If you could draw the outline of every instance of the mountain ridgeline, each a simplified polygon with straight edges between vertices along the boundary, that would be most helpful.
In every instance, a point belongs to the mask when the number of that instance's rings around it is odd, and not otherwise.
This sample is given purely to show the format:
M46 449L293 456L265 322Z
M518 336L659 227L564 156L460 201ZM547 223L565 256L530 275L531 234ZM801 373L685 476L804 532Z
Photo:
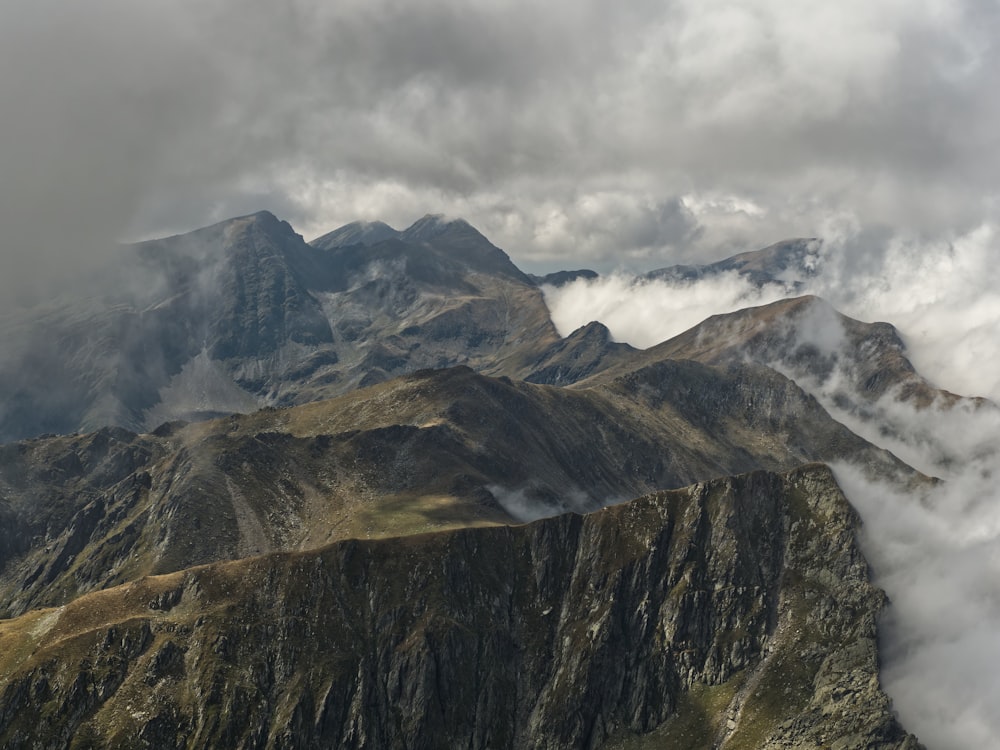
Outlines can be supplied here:
M819 298L799 297L710 319L644 352L618 342L596 321L562 338L551 322L541 287L594 278L587 270L529 278L469 223L429 215L401 232L381 222L348 224L308 244L286 223L264 211L179 236L127 246L87 294L4 320L0 378L0 693L0 746L12 748L637 748L919 748L895 717L878 681L877 622L886 604L855 541L859 520L825 464L842 461L904 489L936 482L850 430L810 393L810 384L836 382L836 407L860 420L878 420L877 401L890 392L919 408L962 401L924 381L909 363L895 328L846 319ZM716 273L739 272L758 284L783 282L815 263L816 241L796 240L708 266L654 272L678 283Z
M178 571L191 566L274 551L312 548L337 539L415 533L468 525L510 524L568 511L589 511L660 488L685 486L700 479L761 469L783 472L807 461L852 461L879 475L918 474L834 421L790 380L757 366L735 366L721 370L685 361L652 365L604 386L575 390L489 378L465 368L423 372L315 404L164 429L144 436L109 427L92 434L21 442L0 448L0 490L11 538L0 550L0 615L17 615L31 608L62 605L85 592L149 575Z
M43 610L0 624L0 666L6 676L0 694L0 735L6 747L147 746L161 748L216 747L508 747L547 748L617 746L768 748L819 745L835 735L843 747L916 748L916 742L897 725L877 684L876 621L884 596L868 582L867 568L853 541L856 518L825 467L808 466L786 475L756 473L649 496L586 516L564 515L525 526L461 530L382 541L345 540L313 552L265 556L150 578L82 597L57 610ZM50 717L40 739L32 708Z
M539 290L503 253L465 222L426 217L404 232L392 233L374 245L337 245L337 232L309 245L286 224L265 211L184 235L123 248L103 287L86 299L71 300L7 320L0 334L6 356L0 364L0 388L7 395L0 410L0 440L113 426L145 431L172 419L193 419L273 405L290 405L328 397L422 368L466 364L490 373L518 375L558 339ZM360 230L345 239L369 236Z

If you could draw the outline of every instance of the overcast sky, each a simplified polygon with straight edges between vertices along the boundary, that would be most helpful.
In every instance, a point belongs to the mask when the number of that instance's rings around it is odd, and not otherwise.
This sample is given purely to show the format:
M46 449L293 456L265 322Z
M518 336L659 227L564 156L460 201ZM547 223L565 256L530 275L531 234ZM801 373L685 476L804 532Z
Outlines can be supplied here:
M71 273L114 241L182 231L264 207L289 220L308 239L353 219L381 219L402 228L428 211L466 217L530 271L572 266L650 268L698 258L713 259L788 237L883 230L936 240L966 234L1000 215L1000 53L1000 5L994 0L904 0L786 1L657 0L626 3L502 0L288 0L169 0L0 0L0 216L4 293L23 288L44 261Z

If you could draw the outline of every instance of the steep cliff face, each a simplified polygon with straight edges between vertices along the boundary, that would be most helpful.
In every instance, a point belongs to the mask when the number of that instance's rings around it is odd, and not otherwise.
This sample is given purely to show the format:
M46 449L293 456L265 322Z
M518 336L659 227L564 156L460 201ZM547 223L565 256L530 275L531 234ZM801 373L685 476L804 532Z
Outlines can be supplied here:
M645 497L586 516L566 515L523 526L473 529L373 541L347 540L316 551L271 555L144 579L0 624L0 745L11 748L158 747L316 748L321 747L620 747L667 746L741 748L815 746L902 748L918 746L894 721L877 679L875 625L885 597L868 582L867 567L853 540L857 519L825 467L811 465L784 475L759 472Z

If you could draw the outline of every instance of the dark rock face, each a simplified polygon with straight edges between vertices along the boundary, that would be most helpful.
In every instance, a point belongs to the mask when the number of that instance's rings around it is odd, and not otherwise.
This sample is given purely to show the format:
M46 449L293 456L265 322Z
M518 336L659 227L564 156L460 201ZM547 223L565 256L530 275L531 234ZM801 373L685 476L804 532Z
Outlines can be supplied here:
M509 258L467 223L427 217L403 232L345 227L341 235L309 246L288 224L263 211L188 234L127 247L91 297L0 323L0 386L6 397L0 407L0 441L114 425L136 430L152 429L162 421L250 411L265 405L302 403L332 396L420 368L468 364L482 371L513 375L557 339L540 292ZM342 245L341 240L374 243Z
M0 644L22 639L19 649L1 651L0 738L5 747L87 747L86 743L170 748L455 747L593 747L658 738L691 747L808 747L835 736L844 748L917 747L893 719L876 679L875 622L885 598L867 580L867 568L853 540L856 518L824 467L812 466L784 476L758 473L661 493L583 517L567 515L520 527L474 529L375 542L345 541L319 551L257 558L144 580L84 598L60 610L0 623ZM726 697L718 715L698 714L697 699L708 694ZM40 726L29 706L51 718ZM689 730L705 741L677 739Z
M296 246L291 228L268 216L232 224L226 228L228 252L226 262L218 268L214 282L218 295L218 304L211 318L209 355L218 360L267 356L290 342L314 346L333 343L333 333L320 305L307 289L312 279L298 269L311 259L307 250Z

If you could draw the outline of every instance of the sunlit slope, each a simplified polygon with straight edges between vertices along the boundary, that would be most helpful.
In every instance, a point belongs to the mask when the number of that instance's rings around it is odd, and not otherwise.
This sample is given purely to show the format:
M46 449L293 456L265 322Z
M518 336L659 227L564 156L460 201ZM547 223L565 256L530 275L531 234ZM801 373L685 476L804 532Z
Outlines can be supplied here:
M865 323L841 314L825 301L814 296L803 296L710 317L687 331L651 348L638 352L582 382L585 386L593 382L605 382L639 366L665 360L690 359L713 365L748 361L772 367L799 380L821 384L836 377L844 398L856 402L857 408L889 394L918 406L926 406L935 401L953 402L959 397L936 388L917 372L907 357L905 344L897 330L887 322Z
M571 510L589 510L655 490L755 469L786 470L807 461L849 459L882 476L913 471L845 429L791 381L770 369L750 364L713 367L690 361L666 361L645 367L598 388L566 389L484 377L467 368L422 372L327 401L186 425L167 425L156 433L138 436L121 430L21 442L0 448L0 513L6 519L0 561L0 599L5 613L17 613L34 606L62 603L85 591L198 564L273 551L311 548L337 539L414 533L456 526L508 523Z

